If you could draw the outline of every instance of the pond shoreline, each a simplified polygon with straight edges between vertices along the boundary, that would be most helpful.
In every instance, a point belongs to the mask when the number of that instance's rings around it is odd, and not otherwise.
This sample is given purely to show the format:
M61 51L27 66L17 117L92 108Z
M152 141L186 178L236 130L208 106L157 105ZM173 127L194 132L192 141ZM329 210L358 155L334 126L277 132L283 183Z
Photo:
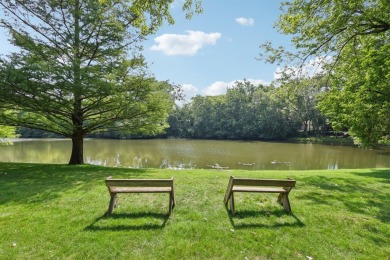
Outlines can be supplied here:
M162 137L138 138L113 138L91 137L85 137L84 140L160 140L200 140L213 141L252 142L268 142L285 143L316 144L348 146L359 147L359 145L355 144L351 137L326 136L316 137L311 136L307 137L293 137L285 139L266 140L258 139L219 139L197 138L184 138ZM20 141L47 140L70 140L70 138L60 137L21 137L19 138L5 139L6 141L11 143ZM373 148L390 147L390 141L389 143L377 144L373 146Z
M165 168L181 170L186 169L236 169L259 170L300 170L333 169L376 168L390 167L390 151L388 147L383 149L362 149L347 145L334 145L278 141L249 141L181 139L143 139L139 140L97 139L86 138L84 144L84 163L89 164L107 166L137 168ZM5 162L25 162L36 163L65 164L69 161L72 145L70 139L54 139L18 139L13 146L1 146L0 161Z

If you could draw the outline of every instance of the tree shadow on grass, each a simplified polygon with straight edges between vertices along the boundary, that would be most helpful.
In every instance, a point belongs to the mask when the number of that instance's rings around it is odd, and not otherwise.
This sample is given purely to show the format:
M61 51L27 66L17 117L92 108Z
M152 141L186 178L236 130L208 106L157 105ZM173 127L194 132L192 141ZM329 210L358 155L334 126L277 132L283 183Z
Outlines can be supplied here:
M303 184L300 188L300 195L295 195L299 200L312 202L315 205L323 205L332 207L333 205L341 203L351 212L368 215L373 217L384 223L390 222L390 209L388 206L390 202L389 170L375 170L371 173L351 173L355 175L371 177L368 181L351 179L347 177L335 177L313 176L307 177L300 180ZM383 181L372 181L372 177L383 179Z
M256 228L270 228L293 227L304 227L305 225L299 218L292 213L287 212L284 210L276 210L272 211L264 210L244 210L236 211L234 215L232 214L227 205L225 205L226 210L228 214L231 224L235 229Z
M107 168L99 166L85 165L62 165L11 163L0 163L0 204L12 202L25 204L36 203L42 203L59 197L64 192L71 190L75 190L86 191L98 187L105 187L104 179L111 175L115 177L132 178L140 178L148 176L147 171L140 169L114 168Z
M110 215L105 214L97 218L94 222L87 226L84 230L87 231L118 231L141 230L149 230L160 229L164 228L170 216L169 214L158 213L150 212L140 212L136 213L122 213L116 214L114 213Z
M370 172L362 172L364 173L356 172L352 172L351 174L359 176L373 178L377 178L382 179L381 182L385 183L390 184L390 169L374 169Z

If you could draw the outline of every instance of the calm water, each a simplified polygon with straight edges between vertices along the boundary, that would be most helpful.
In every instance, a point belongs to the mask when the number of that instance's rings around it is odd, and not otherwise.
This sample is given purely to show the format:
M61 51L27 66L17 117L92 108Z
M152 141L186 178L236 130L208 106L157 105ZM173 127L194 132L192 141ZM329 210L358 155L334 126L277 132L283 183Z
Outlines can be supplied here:
M210 168L227 167L231 169L290 169L294 170L317 169L375 168L390 167L390 149L368 150L345 146L335 146L312 144L302 144L266 142L222 141L196 140L164 140L160 139L154 140L108 140L86 139L84 150L85 162L90 164L140 168ZM0 147L0 161L5 162L58 163L68 163L71 151L71 141L60 139L22 139L15 141L13 146Z

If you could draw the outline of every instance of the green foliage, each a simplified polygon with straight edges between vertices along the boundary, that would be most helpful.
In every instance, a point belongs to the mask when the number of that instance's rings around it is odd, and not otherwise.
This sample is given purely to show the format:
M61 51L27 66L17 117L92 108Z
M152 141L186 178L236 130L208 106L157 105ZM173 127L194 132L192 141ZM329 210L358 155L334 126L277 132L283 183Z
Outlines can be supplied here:
M209 96L195 96L190 103L186 103L181 107L177 107L170 116L169 120L170 127L167 131L167 136L171 136L185 138L212 138L223 139L227 137L228 132L224 124L226 116L225 117L226 97L222 95L213 97Z
M245 139L284 139L287 135L286 126L289 123L284 120L285 118L278 104L270 96L274 88L260 85L256 87L248 81L237 82L235 86L228 90L226 95L228 100L227 111L230 119L226 127L235 135Z
M293 114L300 112L301 107L297 107L295 112L288 108L290 103L286 102L282 93L288 87L278 88L272 86L254 85L248 81L244 80L243 82L236 82L234 86L228 89L226 95L211 97L196 96L190 103L186 104L181 108L176 108L169 120L170 128L167 133L170 136L193 138L236 139L260 139L265 140L284 139L294 134L305 121ZM304 95L314 95L311 93L301 92L296 94L296 98L305 99ZM317 114L304 119L313 121L322 116Z
M306 136L309 131L314 131L319 135L320 130L325 126L326 122L324 114L317 108L319 95L322 93L322 90L325 85L324 78L320 76L310 78L294 78L287 80L289 81L279 83L280 87L275 89L275 95L278 100L283 103L283 108L292 120L299 122L303 125L303 131Z
M15 127L6 126L2 125L0 125L0 146L2 145L6 145L11 144L7 139L11 138L15 138L19 136L16 134L16 130Z
M0 227L2 234L0 238L0 252L3 259L176 259L327 259L386 259L390 253L390 207L390 173L389 169L326 170L314 171L247 171L187 170L181 171L154 169L147 170L86 166L0 163ZM222 204L230 174L237 177L256 178L296 179L297 185L289 194L293 214L286 213L276 201L277 194L236 193L235 201L237 213L232 217ZM168 198L166 194L120 194L119 206L110 217L104 215L108 207L109 195L104 180L108 176L124 178L175 178L176 206L171 217L168 216Z
M359 39L372 35L380 35L386 33L390 28L390 6L387 0L367 0L345 1L323 0L296 0L283 2L281 6L282 13L275 25L279 32L293 36L291 41L299 53L289 53L283 48L272 48L271 44L267 43L263 46L266 51L270 51L269 56L262 56L270 62L288 58L299 58L303 62L313 56L315 57L331 55L337 57L344 54L342 52L346 46L359 46Z
M360 0L354 1L312 0L308 1L300 0L282 2L282 14L276 23L276 27L282 34L292 35L291 41L296 50L293 54L283 47L274 48L269 42L261 45L265 53L260 57L269 62L287 62L292 66L299 66L302 70L309 60L314 57L318 60L320 56L323 63L319 66L328 74L330 86L329 91L322 100L320 107L336 128L347 127L359 143L368 146L374 144L389 135L389 108L390 98L389 91L390 87L389 82L390 67L389 60L390 28L390 5L388 0Z
M146 35L153 33L165 20L174 23L168 9L173 1L152 0L148 1L110 1L81 0L57 1L53 0L37 1L1 1L0 6L5 14L5 19L1 19L0 24L9 31L11 43L20 48L20 52L0 58L0 108L12 113L0 113L0 123L16 126L21 126L53 132L72 139L73 145L70 163L83 163L83 138L86 134L109 131L125 132L135 134L140 133L151 135L162 132L167 125L166 119L173 105L175 87L166 82L159 82L148 75L143 57L139 53L140 43ZM190 10L193 1L187 0L185 9Z
M368 37L361 41L365 49L360 49L358 55L354 48L347 47L344 52L350 55L346 58L341 58L339 68L332 76L330 90L324 93L320 103L320 107L325 114L332 122L336 122L340 125L348 126L351 134L355 137L355 141L362 145L369 145L377 143L387 137L390 133L390 121L389 117L390 109L390 44L383 44L386 38L379 39L376 37Z
M225 116L225 112L223 108L226 102L224 96L208 97L197 96L191 101L192 116L191 114L193 125L192 124L193 132L193 138L223 138L226 134L223 124Z

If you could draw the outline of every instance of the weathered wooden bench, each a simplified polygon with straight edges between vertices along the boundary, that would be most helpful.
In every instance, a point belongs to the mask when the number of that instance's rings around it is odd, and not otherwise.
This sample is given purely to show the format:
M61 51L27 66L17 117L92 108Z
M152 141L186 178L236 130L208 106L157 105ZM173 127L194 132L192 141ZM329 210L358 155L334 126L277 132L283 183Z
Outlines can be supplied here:
M109 191L110 195L110 200L108 209L107 214L112 214L114 208L118 205L119 201L118 193L169 193L169 214L171 214L173 209L175 205L174 184L174 178L168 179L113 179L110 175L105 181Z
M230 209L233 215L235 213L234 200L234 192L244 192L267 193L279 193L278 199L278 203L282 205L286 211L291 212L291 208L288 196L291 190L295 185L296 181L291 179L284 180L272 179L261 179L239 178L235 178L231 176L229 181L224 200L226 206L227 206L230 199Z

